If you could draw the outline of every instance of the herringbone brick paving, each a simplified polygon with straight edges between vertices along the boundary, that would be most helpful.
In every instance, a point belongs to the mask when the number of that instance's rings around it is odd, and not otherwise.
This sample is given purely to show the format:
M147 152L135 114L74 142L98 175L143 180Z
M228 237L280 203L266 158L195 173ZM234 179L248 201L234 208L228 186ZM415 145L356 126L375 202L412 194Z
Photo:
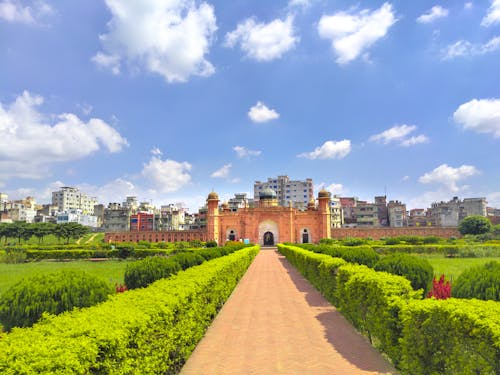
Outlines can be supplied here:
M270 374L397 374L392 367L326 300L275 249L261 250L236 288L181 371L181 375Z

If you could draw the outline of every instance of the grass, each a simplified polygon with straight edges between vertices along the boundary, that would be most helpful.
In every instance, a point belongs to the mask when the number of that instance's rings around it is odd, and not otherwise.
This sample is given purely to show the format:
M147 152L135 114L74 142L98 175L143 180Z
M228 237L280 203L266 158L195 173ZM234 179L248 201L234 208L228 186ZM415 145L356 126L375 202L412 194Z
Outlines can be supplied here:
M65 244L66 239L59 239L53 235L48 235L44 237L43 242L40 243L37 237L33 236L27 241L22 240L20 245L26 244L31 245L54 245ZM101 244L104 239L104 233L101 232L97 233L89 233L85 235L79 239L70 239L69 244L76 244L77 242L80 244ZM18 245L18 240L15 238L8 238L7 240L3 239L0 244L0 247L4 246L5 244Z
M17 264L6 264L0 263L0 295L13 285L22 279L35 275L63 270L82 270L106 280L113 285L116 283L123 283L124 279L124 273L127 261L103 261L99 262L85 261L55 262L44 261L40 262L36 262Z
M466 269L472 267L481 265L494 260L500 262L500 257L493 257L471 258L447 258L440 255L439 256L433 255L420 255L420 257L427 259L431 264L434 269L434 275L438 277L442 274L446 275L446 279L453 281Z

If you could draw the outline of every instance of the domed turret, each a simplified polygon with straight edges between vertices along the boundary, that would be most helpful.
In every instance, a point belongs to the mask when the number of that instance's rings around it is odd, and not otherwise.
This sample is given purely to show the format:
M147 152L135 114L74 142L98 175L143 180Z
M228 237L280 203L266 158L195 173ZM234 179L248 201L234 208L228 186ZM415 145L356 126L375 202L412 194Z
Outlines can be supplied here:
M207 200L219 200L219 198L218 194L214 191L213 191L208 194Z
M277 199L277 195L275 191L273 189L267 188L265 189L263 189L259 194L259 199L262 200L272 200Z
M322 189L318 194L318 198L330 198L331 196L330 192L326 191L328 190Z

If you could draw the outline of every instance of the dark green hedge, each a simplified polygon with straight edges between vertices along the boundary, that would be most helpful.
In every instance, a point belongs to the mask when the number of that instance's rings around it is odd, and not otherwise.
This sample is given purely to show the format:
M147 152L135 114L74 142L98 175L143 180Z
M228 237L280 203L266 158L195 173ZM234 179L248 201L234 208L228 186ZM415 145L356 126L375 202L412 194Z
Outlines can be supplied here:
M351 246L329 245L322 244L318 245L308 244L301 244L296 246L315 252L329 255L333 257L342 258L348 262L366 265L372 267L379 260L380 256L369 246Z
M462 272L453 284L452 293L454 297L463 298L475 298L483 300L487 300L500 301L500 262L492 261L480 266L472 267Z
M15 329L0 340L0 374L65 373L98 374L173 374L178 372L231 292L258 252L258 247L250 247L221 258L187 269L170 278L158 281L146 288L118 294L100 305L48 318L36 324L31 329Z
M60 314L65 311L69 311L75 307L89 307L106 300L110 294L115 293L114 288L106 281L82 271L73 271L68 270L39 275L24 279L14 285L3 294L0 299L0 322L6 330L16 327L26 327L31 326L40 319L43 313Z
M338 263L328 272L321 273L322 262L318 260L320 255L294 246L278 245L278 250L326 296L357 329L366 334L374 344L388 355L402 374L421 375L500 374L500 302L450 299L446 300L421 299L421 293L413 291L410 282L403 277L376 271L365 266ZM339 261L335 258L331 258L335 262Z
M427 299L422 301L410 301L402 312L402 320L404 325L401 343L402 354L401 369L403 374L420 374L424 375L439 374L452 375L467 374L495 375L500 374L500 303L491 301L467 300L450 298L446 300Z

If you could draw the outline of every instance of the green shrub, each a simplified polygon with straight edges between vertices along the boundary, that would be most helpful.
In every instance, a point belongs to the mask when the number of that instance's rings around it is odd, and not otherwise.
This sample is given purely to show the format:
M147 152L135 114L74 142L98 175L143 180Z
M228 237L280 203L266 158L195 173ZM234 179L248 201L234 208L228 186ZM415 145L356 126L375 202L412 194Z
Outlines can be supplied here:
M365 239L361 238L347 238L343 240L343 245L348 246L359 246L363 245L367 242Z
M59 314L77 307L86 307L94 305L107 299L108 295L113 292L112 286L100 279L81 271L61 271L32 277L21 281L13 286L3 294L0 300L0 323L8 330L14 327L27 327L33 325L44 313Z
M25 251L21 249L17 249L13 250L8 249L5 251L0 251L0 263L14 264L26 262L27 256Z
M431 288L433 277L433 269L430 263L425 259L401 253L398 253L382 257L377 264L375 264L374 269L378 271L383 271L397 275L406 277L411 283L414 290L423 289L425 294Z
M321 253L336 257L341 258L350 263L363 264L372 267L379 259L379 255L369 246L349 246L327 245L321 245L317 246L312 244L301 244L300 247L317 253Z
M441 242L441 238L436 236L427 236L423 238L423 244L436 244Z
M134 253L135 247L132 245L119 245L115 248L118 250L118 254L119 258L124 259L125 259L132 256Z
M500 373L500 304L492 301L466 300L452 298L445 300L427 299L419 301L411 301L402 309L403 335L401 341L402 359L399 365L402 374L421 374L425 375L438 374L450 375L463 374L470 374L495 375Z
M159 256L150 257L127 264L124 276L124 282L128 289L132 289L145 287L157 280L171 276L181 270L181 267L179 263L172 259Z
M169 279L161 280L146 288L130 291L116 295L100 305L45 319L30 329L17 329L0 340L0 373L5 374L177 374L210 323L258 252L258 247L252 247L184 271Z
M388 354L395 364L399 362L401 354L399 340L402 334L402 328L400 312L405 303L409 300L421 297L421 293L414 291L408 280L403 277L394 275L384 272L378 272L365 266L348 264L340 267L338 271L337 282L337 306L342 313L358 330L367 335L370 341L381 350Z
M208 248L217 247L217 242L214 240L209 240L211 241L207 241L205 246Z
M387 245L397 245L401 243L401 239L397 237L391 237L384 240L386 246Z
M468 235L466 234L475 235L479 235L489 233L492 229L492 225L489 219L485 217L477 215L466 216L459 224L458 227L459 232L463 235Z
M34 260L36 261L48 259L59 260L67 260L84 259L88 259L94 257L95 251L93 250L76 250L70 249L72 250L26 250L26 256L28 260Z
M452 286L452 296L460 298L475 298L483 300L489 300L500 301L500 262L492 261L480 266L470 268L462 272Z
M184 270L193 266L198 265L204 262L205 258L199 254L192 252L194 253L184 253L176 254L175 256L171 257L171 259L179 264L182 270Z

